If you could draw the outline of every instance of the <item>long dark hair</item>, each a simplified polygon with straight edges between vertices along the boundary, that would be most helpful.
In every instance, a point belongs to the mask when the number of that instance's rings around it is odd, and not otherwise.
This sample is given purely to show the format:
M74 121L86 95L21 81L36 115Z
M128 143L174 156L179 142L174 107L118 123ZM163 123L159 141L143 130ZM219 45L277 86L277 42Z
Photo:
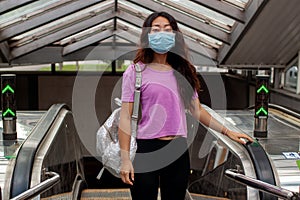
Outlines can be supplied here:
M152 23L156 18L160 16L165 18L169 21L170 25L175 33L175 46L167 54L167 62L171 65L174 70L174 74L176 78L179 87L179 91L182 99L186 108L189 108L195 88L199 94L200 88L200 83L198 78L196 74L196 70L194 66L190 62L188 58L188 49L186 45L182 34L178 27L177 22L174 17L169 14L165 12L154 12L146 18L143 25L142 32L140 38L140 47L138 51L134 60L134 64L140 61L144 63L151 63L154 58L154 52L150 47L149 49L148 34L151 29ZM192 89L188 89L186 86L188 81Z

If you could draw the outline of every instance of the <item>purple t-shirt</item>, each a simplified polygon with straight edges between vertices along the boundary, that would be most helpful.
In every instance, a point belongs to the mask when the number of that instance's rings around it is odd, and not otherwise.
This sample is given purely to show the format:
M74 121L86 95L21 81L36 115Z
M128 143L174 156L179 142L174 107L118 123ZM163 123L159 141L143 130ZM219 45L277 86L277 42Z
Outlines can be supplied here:
M177 82L172 70L166 71L159 71L146 66L140 62L141 69L145 68L142 74L141 99L140 101L142 110L142 117L138 124L137 139L150 139L168 136L180 136L187 137L187 129L185 113L185 109L179 93L178 91ZM123 75L122 90L122 102L134 102L135 73L134 65L130 65L124 73ZM193 99L198 98L198 95L196 91L193 96Z

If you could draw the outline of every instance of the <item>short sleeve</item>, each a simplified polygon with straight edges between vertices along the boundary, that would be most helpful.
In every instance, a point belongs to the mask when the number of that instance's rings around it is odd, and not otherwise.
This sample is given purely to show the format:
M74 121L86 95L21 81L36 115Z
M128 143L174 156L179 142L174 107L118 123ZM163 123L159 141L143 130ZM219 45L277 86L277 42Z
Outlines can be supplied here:
M134 102L134 98L135 80L135 72L134 65L132 64L127 68L123 74L122 87L122 93L121 98L122 102Z
M192 97L192 100L194 100L199 98L197 90L195 88L194 93Z

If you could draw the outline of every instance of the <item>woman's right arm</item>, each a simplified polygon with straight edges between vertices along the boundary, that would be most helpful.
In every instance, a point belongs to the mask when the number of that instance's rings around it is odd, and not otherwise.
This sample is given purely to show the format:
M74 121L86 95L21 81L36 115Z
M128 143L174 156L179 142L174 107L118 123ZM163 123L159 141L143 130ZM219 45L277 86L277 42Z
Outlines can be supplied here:
M132 185L132 181L134 180L134 171L131 160L129 155L130 149L131 129L131 119L133 108L133 103L131 103L123 102L121 107L120 116L119 128L118 132L119 138L119 142L121 150L121 178L123 182Z

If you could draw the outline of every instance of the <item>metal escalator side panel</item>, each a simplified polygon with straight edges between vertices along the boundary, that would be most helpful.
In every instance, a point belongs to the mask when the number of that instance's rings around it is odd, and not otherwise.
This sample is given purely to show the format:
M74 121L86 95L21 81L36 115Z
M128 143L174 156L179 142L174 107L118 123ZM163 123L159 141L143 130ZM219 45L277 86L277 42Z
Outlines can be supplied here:
M189 187L190 192L198 193L205 192L203 188L205 183L201 181L213 184L222 184L220 185L208 186L212 188L229 189L231 186L230 194L234 195L241 197L241 194L236 191L245 188L246 192L242 192L245 199L259 199L259 195L258 191L249 187L233 188L236 186L240 186L240 184L230 184L229 181L221 178L220 181L213 181L211 180L221 176L226 168L236 167L236 165L240 165L245 174L252 177L256 177L254 166L248 152L245 148L245 146L233 141L226 136L211 129L208 129L198 121L193 120L192 116L187 115L188 133L192 132L194 141L192 142L190 147L191 169L192 170L191 181ZM203 106L213 117L222 122L224 119L213 110L205 106ZM234 131L241 131L229 123L225 121L225 126ZM199 192L198 189L197 183L199 183ZM197 126L193 124L197 122ZM216 173L218 175L211 175Z
M42 118L23 143L20 147L16 157L15 165L11 179L10 186L10 192L9 196L12 198L22 193L30 188L30 183L32 171L32 167L34 160L36 152L41 142L61 109L68 107L63 104L56 104L52 106Z

